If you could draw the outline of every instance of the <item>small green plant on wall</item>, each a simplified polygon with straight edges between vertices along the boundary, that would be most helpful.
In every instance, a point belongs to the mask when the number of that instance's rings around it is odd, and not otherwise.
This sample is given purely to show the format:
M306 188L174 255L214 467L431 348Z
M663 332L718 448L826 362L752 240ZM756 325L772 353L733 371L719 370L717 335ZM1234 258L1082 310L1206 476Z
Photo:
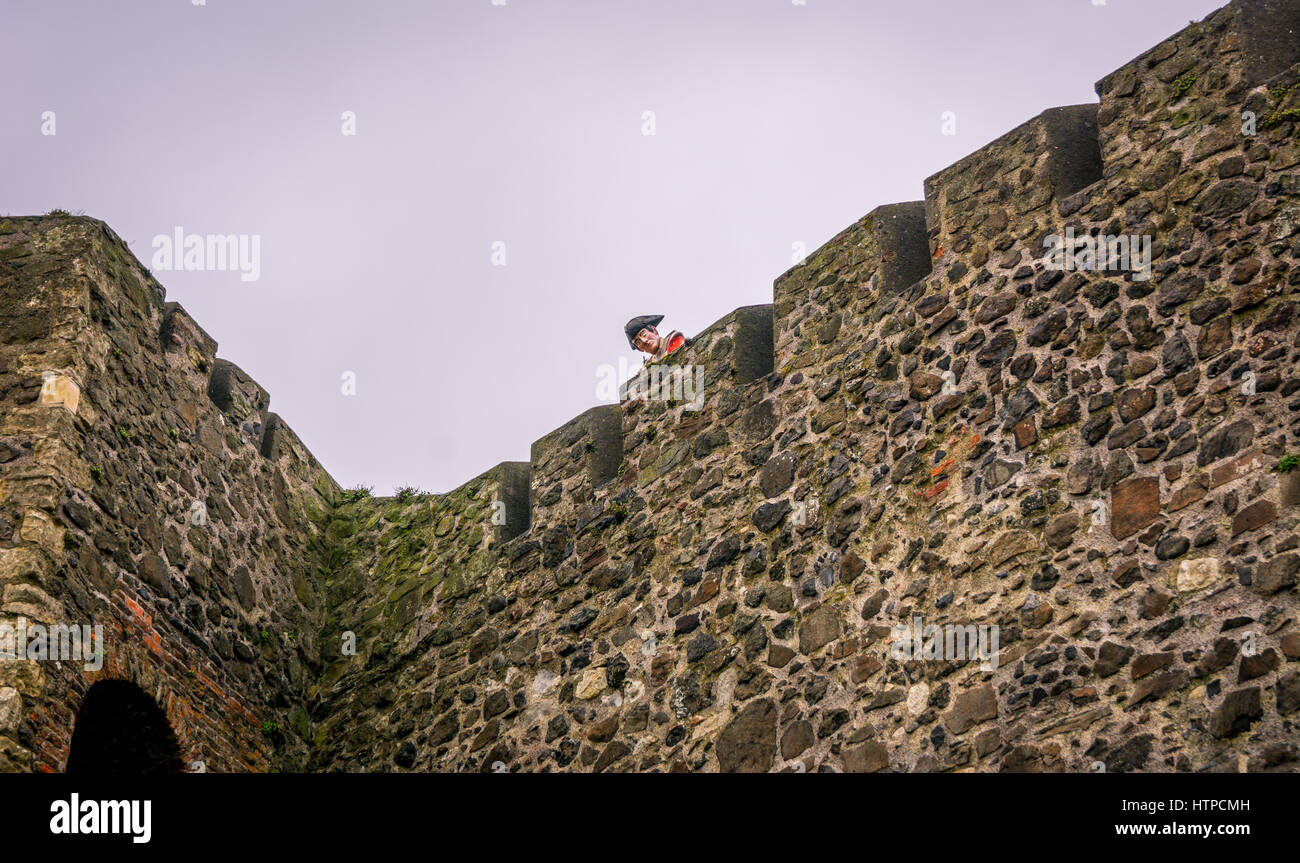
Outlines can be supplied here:
M1294 107L1283 109L1283 105L1298 85L1293 85L1289 87L1280 87L1270 91L1271 100L1279 106L1260 122L1260 128L1266 130L1276 127L1283 123L1300 121L1300 108Z
M1293 453L1289 453L1282 457L1275 468L1276 472L1285 474L1294 471L1300 464L1300 455Z
M1188 92L1194 85L1197 79L1195 75L1191 74L1186 74L1175 80L1172 96L1173 99L1178 99Z
M368 486L359 486L355 488L346 490L342 494L342 503L355 503L370 497L372 492L372 488Z
M401 502L407 502L425 493L417 487L409 486L403 486L397 490L396 495L397 500Z

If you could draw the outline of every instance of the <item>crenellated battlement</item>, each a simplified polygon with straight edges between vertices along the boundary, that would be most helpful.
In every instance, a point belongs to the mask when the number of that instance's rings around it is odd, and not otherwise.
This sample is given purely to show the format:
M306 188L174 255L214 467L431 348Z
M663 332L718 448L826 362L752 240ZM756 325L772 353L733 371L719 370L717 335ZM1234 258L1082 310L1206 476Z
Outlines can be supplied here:
M1300 2L1237 0L1098 82L1099 104L1050 108L924 181L924 200L878 206L774 281L771 303L735 309L620 388L620 403L592 407L533 443L528 462L503 462L445 494L377 498L340 489L270 404L270 394L230 360L100 221L57 217L0 219L0 583L4 617L109 621L109 672L0 663L0 699L19 698L22 719L0 730L0 768L62 770L77 706L96 679L131 679L163 705L187 755L229 770L794 771L1219 771L1300 769L1291 731L1300 702L1300 487L1281 465L1300 449L1300 147L1297 143ZM899 626L926 624L997 628L997 663L896 654ZM1118 234L1149 239L1150 268L1099 266L1094 249ZM1095 255L1058 266L1045 252L1066 232Z
M0 219L6 339L0 353L4 384L0 437L15 456L0 466L0 581L4 586L3 617L50 624L95 624L105 627L104 666L91 672L74 663L44 669L39 663L0 663L0 687L12 687L34 732L21 732L8 752L10 769L62 770L67 762L76 707L92 685L104 679L129 679L162 705L184 758L214 770L264 770L283 766L303 749L302 737L283 733L294 723L306 728L308 669L319 662L320 601L313 526L338 495L338 487L278 416L266 413L270 395L235 366L216 357L217 344L178 304L165 302L161 287L103 222L79 217Z

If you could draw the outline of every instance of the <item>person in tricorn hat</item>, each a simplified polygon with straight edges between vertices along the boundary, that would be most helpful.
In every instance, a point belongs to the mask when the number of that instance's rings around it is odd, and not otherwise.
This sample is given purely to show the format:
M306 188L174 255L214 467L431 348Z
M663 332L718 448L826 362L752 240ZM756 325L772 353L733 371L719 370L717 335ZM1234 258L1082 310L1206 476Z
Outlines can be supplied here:
M625 325L625 333L631 346L652 355L648 358L647 363L657 361L687 343L686 337L679 331L673 330L663 337L658 334L657 326L663 319L664 315L643 315L634 318Z

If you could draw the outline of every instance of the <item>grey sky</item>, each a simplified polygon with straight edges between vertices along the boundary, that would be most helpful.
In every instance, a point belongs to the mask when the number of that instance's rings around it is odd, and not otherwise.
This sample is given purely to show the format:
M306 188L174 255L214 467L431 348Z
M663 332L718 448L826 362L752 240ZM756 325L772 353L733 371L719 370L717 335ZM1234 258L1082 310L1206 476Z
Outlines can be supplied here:
M0 42L10 81L0 116L0 213L31 214L61 208L105 219L150 267L155 234L258 234L261 239L261 278L242 282L237 272L154 271L169 292L220 342L220 351L272 392L272 405L340 483L447 491L503 460L527 460L531 442L596 403L597 367L639 362L620 329L634 314L663 313L669 326L693 334L738 306L770 302L772 281L792 265L792 244L801 240L810 252L879 204L921 199L923 179L1049 107L1095 101L1093 82L1227 0L911 0L907 2L752 0L509 0L501 7L488 0L209 0L202 7L185 0L7 2ZM940 134L944 111L956 112L957 135ZM356 396L341 394L343 372L356 372ZM356 135L342 134L344 111L356 112ZM55 135L41 134L45 111L55 112ZM492 265L496 241L505 242L506 266ZM642 135L644 111L655 114L655 135Z

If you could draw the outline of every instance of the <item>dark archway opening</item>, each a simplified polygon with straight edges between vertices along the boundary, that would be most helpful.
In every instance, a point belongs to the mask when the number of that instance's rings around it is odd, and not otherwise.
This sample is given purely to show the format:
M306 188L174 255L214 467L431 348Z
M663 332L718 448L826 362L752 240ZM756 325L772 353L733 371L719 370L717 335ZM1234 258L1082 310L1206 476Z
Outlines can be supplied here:
M155 700L133 683L122 680L106 680L94 683L87 693L76 719L67 766L67 773L115 773L138 774L186 772L178 740L164 713Z

